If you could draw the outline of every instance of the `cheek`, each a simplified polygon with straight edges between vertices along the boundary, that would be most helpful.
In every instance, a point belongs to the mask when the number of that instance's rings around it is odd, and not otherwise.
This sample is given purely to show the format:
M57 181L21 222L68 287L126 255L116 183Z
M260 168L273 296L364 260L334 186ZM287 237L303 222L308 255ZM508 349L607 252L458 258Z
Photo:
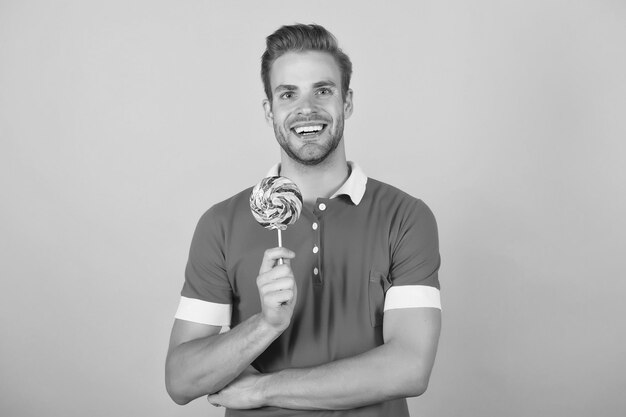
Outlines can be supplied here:
M284 126L286 119L286 115L282 112L281 111L277 109L273 111L273 115L272 118L274 125Z
M290 109L283 104L281 105L276 105L276 103L273 107L272 111L274 116L274 119L279 121L283 121L288 117L291 112L291 109Z

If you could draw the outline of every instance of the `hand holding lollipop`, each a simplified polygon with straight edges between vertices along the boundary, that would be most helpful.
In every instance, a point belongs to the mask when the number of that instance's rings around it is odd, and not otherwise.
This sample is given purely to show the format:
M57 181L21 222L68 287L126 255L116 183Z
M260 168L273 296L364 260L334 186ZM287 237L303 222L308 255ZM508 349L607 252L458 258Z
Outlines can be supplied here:
M296 184L284 177L278 176L271 176L265 178L254 187L250 197L250 208L255 219L264 227L268 229L276 229L278 232L278 247L282 246L282 240L281 231L286 229L288 225L295 223L299 217L302 207L302 195ZM283 263L281 258L278 263Z

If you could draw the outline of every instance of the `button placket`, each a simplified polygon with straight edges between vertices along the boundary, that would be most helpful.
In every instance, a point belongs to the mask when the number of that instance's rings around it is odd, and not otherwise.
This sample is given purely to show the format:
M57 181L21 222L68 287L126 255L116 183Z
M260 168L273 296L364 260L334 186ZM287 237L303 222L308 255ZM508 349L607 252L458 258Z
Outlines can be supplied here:
M320 285L322 282L320 271L321 269L321 262L320 239L320 235L321 229L319 221L312 224L312 230L315 235L314 244L311 250L315 260L314 262L313 275L313 280L314 284Z
M313 283L317 285L322 285L322 250L321 243L322 221L324 213L327 209L327 205L324 203L316 203L314 210L315 219L311 225L311 229L315 235L314 244L311 250L315 260L312 271L313 275Z

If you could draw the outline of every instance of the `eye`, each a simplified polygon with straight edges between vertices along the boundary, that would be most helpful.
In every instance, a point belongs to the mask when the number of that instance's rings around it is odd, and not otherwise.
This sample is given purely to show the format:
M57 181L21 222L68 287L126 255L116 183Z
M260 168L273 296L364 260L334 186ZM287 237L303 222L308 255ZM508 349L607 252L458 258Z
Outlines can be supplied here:
M294 97L294 93L291 91L287 91L283 93L280 96L281 99L285 99L286 100L290 99Z
M318 90L316 92L317 95L330 95L333 93L331 89L326 87L322 88L321 88Z

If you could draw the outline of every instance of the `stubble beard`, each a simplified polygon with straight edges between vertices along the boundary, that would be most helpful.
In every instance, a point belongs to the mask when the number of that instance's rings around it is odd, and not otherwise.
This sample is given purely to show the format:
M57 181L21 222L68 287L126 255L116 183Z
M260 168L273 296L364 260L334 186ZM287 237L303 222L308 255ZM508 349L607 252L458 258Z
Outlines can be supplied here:
M273 123L273 126L276 138L281 147L291 159L300 164L307 166L314 166L320 164L325 160L335 151L342 139L344 126L343 119L337 120L336 130L333 131L329 130L330 140L323 143L313 142L306 144L298 149L289 141L290 130ZM314 147L313 151L310 147ZM321 150L318 152L314 151Z

